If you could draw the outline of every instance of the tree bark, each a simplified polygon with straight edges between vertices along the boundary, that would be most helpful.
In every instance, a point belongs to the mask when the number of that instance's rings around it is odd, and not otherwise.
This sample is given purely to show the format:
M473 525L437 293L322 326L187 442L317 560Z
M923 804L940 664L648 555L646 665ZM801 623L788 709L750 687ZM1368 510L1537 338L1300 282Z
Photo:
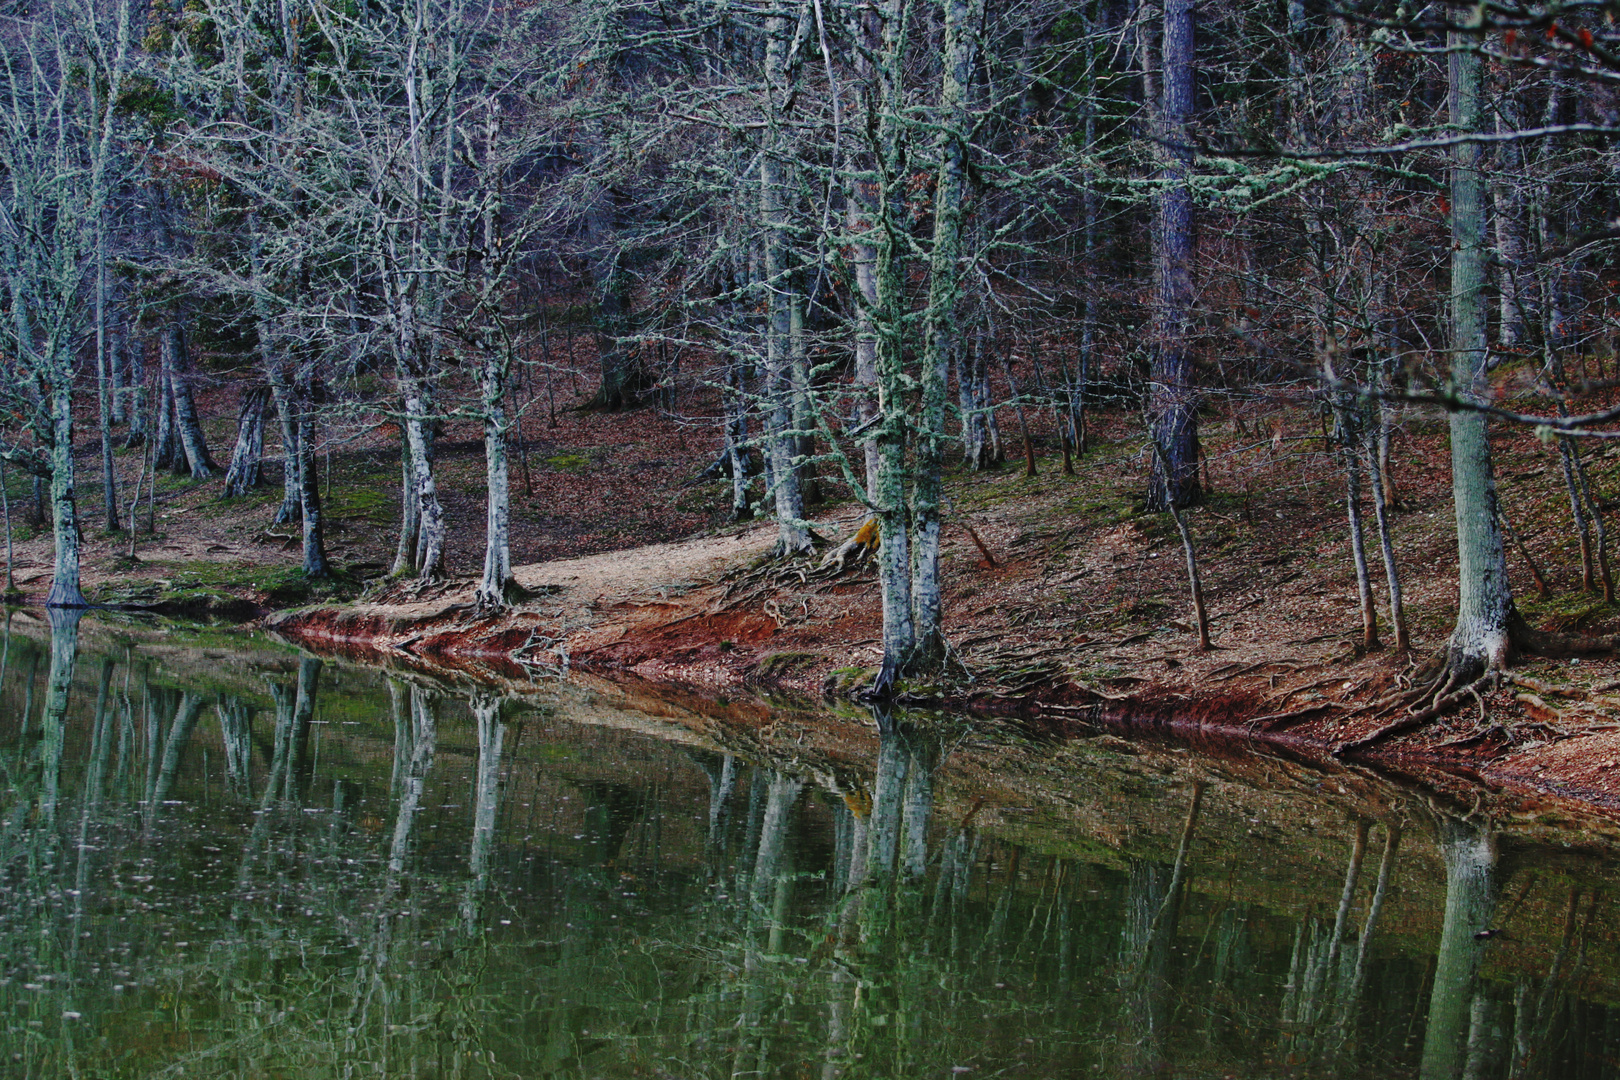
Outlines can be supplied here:
M297 425L299 502L302 521L303 572L308 579L324 579L332 575L324 544L324 525L317 462L315 453L314 418L315 395L313 381L307 377L301 377L295 391Z
M239 414L237 439L226 475L222 495L227 498L244 496L263 482L261 468L263 440L264 416L270 397L270 388L266 383L250 387L243 395Z
M760 219L763 227L765 338L765 450L770 458L778 532L776 555L785 557L809 552L812 546L804 518L794 406L796 397L793 374L793 315L797 302L797 276L791 267L789 190L787 164L795 150L787 129L791 118L785 113L793 94L789 81L789 21L783 14L767 17L764 79L766 135L759 166Z
M176 461L174 467L178 473L188 468L192 480L210 479L219 470L209 454L190 383L190 361L184 335L183 317L180 306L177 302L172 308L161 337L162 363L174 405L174 429L184 456L184 463Z
M877 115L869 118L879 182L876 194L875 306L874 313L879 422L872 439L876 446L876 481L872 510L879 524L878 572L882 602L882 666L870 692L879 697L887 696L909 662L915 644L905 483L905 462L910 422L905 394L903 335L906 301L900 259L909 244L901 202L906 181L901 128L909 9L905 0L884 0L877 6L881 20L881 45L873 69L874 86L868 93Z
M51 391L51 406L52 429L50 494L54 549L53 581L46 600L47 607L81 608L89 606L80 589L80 529L76 500L74 455L73 384L71 368L66 357L61 357L58 363L59 371Z
M420 516L418 495L409 437L402 421L400 433L401 441L400 459L401 469L401 502L399 540L390 573L392 577L414 576L420 535Z
M293 398L293 390L279 366L266 358L265 371L281 429L283 468L283 499L273 520L273 525L291 524L301 513L301 501L299 479L301 456L296 403Z
M417 509L419 518L415 571L422 580L436 580L445 576L445 527L442 508L438 498L433 470L432 424L433 408L431 393L424 379L402 374L403 422L409 444L409 461L414 473Z
M1404 614L1404 606L1398 568L1395 558L1392 532L1380 451L1386 437L1387 428L1382 423L1384 404L1380 402L1372 406L1375 426L1379 429L1373 435L1367 448L1376 523L1378 530L1381 557L1385 571L1389 598L1391 631L1394 637L1394 647L1402 652L1411 647Z
M911 530L913 631L915 644L908 665L913 672L935 668L944 662L943 607L939 569L943 461L948 369L959 348L959 308L966 208L969 122L968 95L977 63L978 29L984 18L984 0L944 0L944 52L936 149L938 159L928 297L920 372L921 408L915 451Z
M95 343L100 450L103 486L103 505L106 532L120 532L117 477L114 461L112 433L114 393L112 375L113 359L109 352L108 313L108 250L104 212L96 222Z
M1448 681L1454 685L1470 680L1488 668L1505 668L1515 653L1514 633L1520 625L1509 584L1504 544L1498 521L1496 488L1485 413L1463 407L1449 412L1453 498L1457 526L1459 591L1457 618L1448 649ZM1486 264L1484 185L1480 171L1481 147L1466 142L1454 148L1450 180L1452 240L1451 265L1451 391L1463 402L1480 407L1490 399L1485 375L1487 355ZM1471 51L1472 37L1461 30L1450 32L1449 105L1452 128L1464 132L1480 131L1481 59Z
M1150 510L1163 510L1171 502L1184 508L1201 498L1198 468L1199 448L1190 336L1193 289L1191 271L1194 226L1189 178L1193 158L1189 127L1194 107L1194 0L1166 0L1163 17L1162 56L1163 97L1157 127L1163 147L1160 177L1165 185L1156 202L1156 268L1157 290L1149 408L1155 441L1164 449L1162 459L1156 456L1146 504Z
M1446 872L1446 899L1419 1073L1421 1080L1456 1080L1461 1076L1467 1053L1468 1021L1487 942L1477 936L1479 931L1491 928L1497 901L1496 876L1497 848L1494 836L1476 826L1446 817L1440 822L1441 846Z

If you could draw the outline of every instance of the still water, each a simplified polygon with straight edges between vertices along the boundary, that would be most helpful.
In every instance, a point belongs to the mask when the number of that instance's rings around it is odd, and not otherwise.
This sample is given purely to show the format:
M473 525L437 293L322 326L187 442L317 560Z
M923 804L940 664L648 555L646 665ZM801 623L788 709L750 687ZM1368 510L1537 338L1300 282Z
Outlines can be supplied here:
M47 626L9 623L0 661L0 1076L21 1078L634 1077L1604 1077L1620 1075L1615 835L1601 827L1572 831L1534 808L1499 809L1348 772L1329 775L1276 759L1130 744L1096 731L1059 742L1020 741L941 716L828 716L751 704L653 702L600 685L552 684L505 692L347 666L273 648L252 649L90 624Z

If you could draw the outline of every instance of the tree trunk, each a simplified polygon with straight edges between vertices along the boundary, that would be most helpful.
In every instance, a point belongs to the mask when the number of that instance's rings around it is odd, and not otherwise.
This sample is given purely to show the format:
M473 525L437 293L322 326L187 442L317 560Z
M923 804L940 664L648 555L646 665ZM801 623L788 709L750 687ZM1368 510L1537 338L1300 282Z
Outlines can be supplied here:
M54 547L54 562L52 582L46 601L48 607L79 608L89 606L80 589L80 527L77 512L75 482L73 395L72 372L68 357L61 356L53 367L54 375L50 401L52 428L50 494Z
M189 472L174 420L174 399L167 364L160 359L155 376L154 392L156 403L156 412L153 436L155 448L155 468L169 470L181 476Z
M1497 144L1492 193L1496 242L1496 263L1499 304L1498 341L1503 349L1517 349L1524 342L1526 321L1524 306L1525 291L1522 286L1527 269L1527 244L1523 189L1524 152L1519 142L1508 141ZM1517 129L1518 103L1510 91L1496 97L1496 132L1506 135Z
M509 473L506 439L507 419L505 406L507 362L497 348L491 348L481 371L481 384L486 466L486 538L482 577L476 593L475 603L480 611L490 613L504 610L520 593L512 571L510 548L510 506Z
M1520 625L1509 584L1503 539L1498 522L1496 489L1485 413L1471 409L1454 409L1449 414L1453 470L1452 483L1458 542L1459 600L1457 618L1448 650L1448 681L1455 685L1472 679L1485 670L1506 667L1515 653L1514 633ZM1487 352L1485 209L1480 145L1464 143L1454 148L1450 182L1453 243L1451 255L1451 388L1465 403L1486 405L1489 391L1485 376ZM1473 39L1463 31L1450 32L1449 101L1452 128L1465 133L1480 130L1481 59L1469 50Z
M908 177L898 172L903 166L900 125L904 102L903 76L906 53L908 7L903 0L881 0L881 45L874 67L876 117L868 118L875 135L874 156L880 181L876 194L875 307L872 313L876 342L876 368L880 419L872 440L876 443L876 483L872 503L879 527L878 573L882 600L882 666L870 692L879 697L887 696L909 661L915 644L905 483L909 419L907 409L902 328L907 306L900 260L909 243L904 221L902 199Z
M1336 405L1341 441L1341 453L1346 475L1347 489L1346 503L1353 561L1358 591L1358 602L1363 622L1362 645L1369 651L1379 648L1374 599L1365 547L1361 505L1361 488L1359 412L1353 402Z
M107 340L108 374L110 389L110 415L113 425L123 425L129 421L129 373L126 362L122 318L117 303L110 303L105 315Z
M144 445L150 437L148 419L149 411L146 399L146 379L143 353L126 313L119 310L113 321L113 351L115 358L120 359L125 383L123 393L127 411L128 432L124 444L127 449Z
M270 387L264 383L252 387L244 393L238 419L237 438L230 465L227 471L222 495L227 498L244 496L262 483L261 468L265 411L270 399Z
M778 530L776 555L785 557L808 552L812 547L804 519L804 507L795 458L798 440L794 426L793 313L798 300L789 244L790 214L787 163L795 150L786 130L790 118L782 113L792 99L787 68L790 22L781 14L766 19L765 79L766 133L760 161L760 217L763 228L765 337L765 450L770 459Z
M1398 569L1395 558L1383 467L1379 451L1384 432L1378 430L1370 441L1375 444L1368 447L1368 457L1374 506L1382 559L1389 593L1390 619L1395 648L1404 651L1411 647L1404 615L1404 607ZM1372 407L1374 417L1381 423L1384 405L1380 402Z
M314 387L307 378L301 378L295 392L297 426L299 502L302 520L303 572L308 579L323 579L331 577L331 570L324 546L324 527L314 435Z
M401 500L399 540L390 573L392 577L414 576L420 535L420 516L418 495L409 437L402 421L400 430L401 440L400 462L401 466Z
M1189 328L1193 298L1191 263L1193 240L1192 200L1189 179L1193 159L1189 127L1194 105L1194 5L1192 0L1166 0L1163 17L1162 56L1163 97L1157 128L1164 147L1161 180L1166 183L1157 200L1156 259L1157 294L1149 407L1154 438L1164 452L1157 456L1147 498L1149 510L1162 510L1171 502L1182 508L1200 499L1198 472L1199 447Z
M1478 826L1445 817L1440 823L1441 847L1446 869L1446 902L1429 1006L1419 1077L1423 1080L1457 1080L1461 1075L1467 1052L1468 1021L1487 942L1478 932L1491 927L1497 903L1496 875L1497 849L1495 838Z
M175 304L163 331L161 341L163 367L173 400L175 431L184 454L184 465L177 461L174 466L177 472L188 469L193 480L207 480L219 470L209 455L190 384L190 364L180 307Z
M414 473L419 523L415 569L418 577L424 580L436 580L445 576L445 525L433 470L432 426L433 410L431 394L424 380L401 373L401 384L404 410L403 423L409 443L409 460Z
M292 389L278 365L267 360L265 370L281 429L283 458L283 500L273 520L275 525L290 524L302 513L299 480L302 456L299 443L299 428L297 420L297 408Z
M807 506L821 504L823 497L815 460L817 419L814 399L806 322L806 298L801 285L792 296L790 341L793 394L793 423L796 433L796 457L802 503Z
M908 666L914 671L931 670L944 662L943 607L939 569L943 461L948 369L959 348L959 318L968 157L968 95L977 63L978 29L984 14L984 0L944 0L944 63L939 106L938 165L921 372L921 410L915 452L911 526L913 650Z
M113 360L109 352L107 263L108 257L104 213L97 221L96 231L97 247L96 251L97 271L95 286L95 346L97 377L97 395L105 522L105 528L108 533L120 531L118 501L117 475L114 462L112 434L114 393L111 372Z

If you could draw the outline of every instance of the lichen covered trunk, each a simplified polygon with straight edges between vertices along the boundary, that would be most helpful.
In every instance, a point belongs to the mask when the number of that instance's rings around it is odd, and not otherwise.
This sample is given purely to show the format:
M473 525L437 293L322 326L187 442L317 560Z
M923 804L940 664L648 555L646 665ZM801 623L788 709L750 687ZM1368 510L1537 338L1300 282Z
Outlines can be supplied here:
M764 306L766 314L766 392L765 403L766 449L770 462L778 527L777 555L789 556L809 551L812 545L804 520L804 505L797 457L798 439L795 421L793 373L793 313L796 302L796 276L791 265L789 188L786 162L794 149L788 136L785 111L791 99L787 63L789 21L780 15L768 19L765 70L767 102L767 134L759 168L760 186L760 216L764 231Z
M475 601L480 610L490 612L504 608L514 596L516 583L513 576L510 549L510 523L509 467L506 442L507 420L505 405L507 366L500 356L491 356L483 366L481 381L486 469L486 540L482 575Z
M244 395L238 421L238 433L230 465L226 474L223 495L227 497L244 496L260 484L263 437L264 415L270 392L268 386L251 387Z
M191 369L181 313L176 308L164 327L161 344L163 363L174 405L174 429L184 455L185 465L194 480L205 480L214 476L218 468L210 457L191 385Z
M80 584L80 529L76 501L76 476L73 449L74 426L71 369L63 357L58 376L51 391L52 444L50 450L50 487L51 517L55 550L52 583L46 601L48 607L79 608L87 606Z
M267 363L266 371L281 431L283 470L283 498L272 523L279 525L292 523L300 515L299 472L300 456L296 410L291 387L279 366L274 363Z
M1446 898L1439 946L1435 965L1419 1075L1422 1080L1458 1080L1468 1056L1470 1016L1488 939L1479 932L1491 928L1497 904L1496 874L1497 850L1495 838L1482 827L1446 817L1440 824L1440 838L1446 873Z
M402 378L404 415L403 422L409 444L409 456L414 482L419 519L415 569L417 576L425 580L439 579L445 575L445 525L432 465L432 407L430 394L423 380L406 376Z
M914 645L908 666L915 672L935 668L944 661L943 602L939 570L943 460L948 369L959 343L959 307L966 207L969 114L967 97L977 59L977 28L983 17L983 0L946 0L944 6L945 62L941 86L941 129L937 139L938 165L923 354L920 368L921 411L916 442L912 503L912 591Z
M300 387L297 397L297 419L299 454L298 471L300 506L302 520L303 572L307 578L325 579L332 575L324 545L324 523L317 463L315 455L314 424L311 396L309 387Z
M419 506L409 437L402 423L400 434L401 444L401 503L399 536L394 559L390 572L393 577L414 574L420 530Z
M1476 407L1488 403L1485 213L1480 146L1466 143L1454 148L1450 182L1452 222L1451 285L1452 390L1462 406L1449 413L1454 508L1457 526L1459 592L1457 618L1448 649L1449 678L1457 683L1487 669L1505 667L1514 655L1513 629L1518 621L1508 578L1505 549L1497 512L1497 496L1486 415ZM1479 130L1482 60L1467 49L1472 39L1462 32L1451 33L1455 50L1449 57L1451 125L1462 132Z

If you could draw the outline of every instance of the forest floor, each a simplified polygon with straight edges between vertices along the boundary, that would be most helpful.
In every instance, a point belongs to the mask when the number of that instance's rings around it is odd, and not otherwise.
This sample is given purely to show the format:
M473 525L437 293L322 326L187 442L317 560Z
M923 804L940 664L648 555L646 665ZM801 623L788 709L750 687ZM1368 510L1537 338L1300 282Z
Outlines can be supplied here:
M583 379L554 412L539 406L525 420L526 469L514 467L514 559L531 599L497 621L474 619L471 600L482 549L482 452L470 426L451 425L440 442L439 477L450 524L451 579L425 588L382 580L392 556L398 494L397 434L384 426L333 427L323 451L333 558L345 576L335 587L313 593L301 577L293 531L268 526L280 496L277 467L260 496L222 501L219 482L162 477L153 509L157 532L129 538L90 530L101 501L95 446L82 446L86 590L94 601L257 619L312 648L513 680L562 666L653 681L715 696L786 692L810 696L847 692L878 662L879 603L869 559L833 576L816 568L820 556L795 564L765 563L775 526L725 524L729 480L687 484L717 452L716 433L652 407L616 414L570 409L587 395ZM953 701L1057 730L1082 719L1250 736L1313 757L1384 722L1374 707L1444 645L1454 617L1456 566L1444 418L1412 409L1399 415L1392 460L1400 501L1394 532L1414 649L1364 651L1343 501L1344 479L1311 407L1249 400L1211 408L1203 420L1205 503L1188 515L1200 555L1215 648L1197 651L1179 539L1168 516L1140 513L1148 463L1134 416L1095 417L1090 448L1072 476L1064 474L1049 417L1032 417L1037 476L1026 475L1012 409L1002 415L1011 460L996 472L951 474L943 556ZM1514 684L1369 753L1387 768L1461 772L1494 787L1567 796L1620 811L1620 666L1620 656L1523 659ZM1509 554L1518 607L1533 627L1582 636L1620 631L1620 608L1580 589L1578 553L1555 450L1522 431L1501 430L1495 440L1503 509L1551 588L1538 597L1521 551ZM18 525L17 581L36 604L49 584L50 534ZM835 543L862 523L860 507L848 497L812 509L818 534ZM235 391L226 382L204 402L217 457L228 457ZM1620 492L1620 447L1586 449L1599 492ZM124 492L133 489L138 451L120 453ZM13 475L11 515L21 523L30 500Z

